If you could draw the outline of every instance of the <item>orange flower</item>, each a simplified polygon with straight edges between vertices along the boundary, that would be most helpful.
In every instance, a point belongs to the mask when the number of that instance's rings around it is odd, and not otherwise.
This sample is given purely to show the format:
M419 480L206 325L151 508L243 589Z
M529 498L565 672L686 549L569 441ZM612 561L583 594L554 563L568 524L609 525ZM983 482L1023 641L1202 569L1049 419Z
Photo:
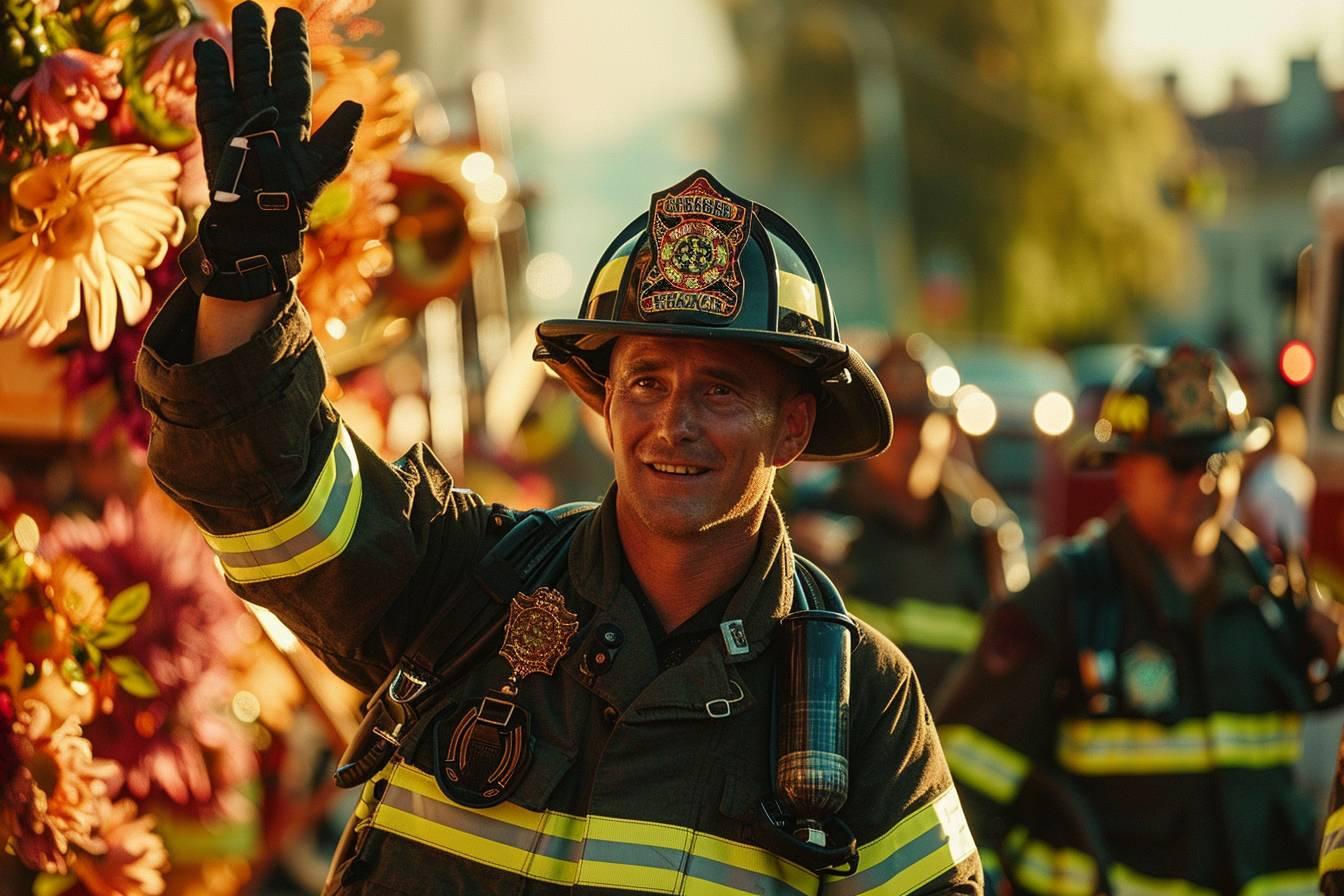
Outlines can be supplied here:
M394 52L388 51L373 58L367 49L336 46L316 46L312 51L312 70L321 83L313 97L313 121L319 125L346 99L360 102L365 108L364 118L356 134L353 159L392 158L410 138L414 110L419 95L409 78L395 72L400 57Z
M119 58L104 56L80 49L68 49L46 58L32 77L22 80L13 91L10 98L18 100L27 95L32 119L53 145L64 139L78 143L80 128L89 129L107 117L108 109L105 100L120 98L122 91L118 78L122 63Z
M84 738L78 721L71 716L57 726L50 708L37 700L26 700L11 729L20 765L0 803L0 828L11 832L15 854L26 866L53 874L65 874L69 868L72 846L93 854L105 852L108 844L99 836L100 805L120 783L121 771L115 762L94 759L89 741Z
M395 189L388 179L389 169L386 163L371 162L352 166L325 190L315 209L314 219L320 222L305 234L305 263L298 279L298 290L317 330L330 332L326 324L331 319L350 320L363 310L372 296L372 279L389 272L393 259L386 238L387 229L398 213L394 205ZM319 218L318 213L328 206L338 207L329 217Z
M50 343L79 313L82 304L86 308L91 344L100 351L109 345L115 327L119 303L128 324L135 324L147 314L152 296L144 271L161 263L169 245L176 245L184 232L184 218L173 202L180 165L176 159L142 145L119 145L89 150L63 160L51 160L16 175L11 182L13 205L11 225L18 235L0 247L0 336L23 332L32 346Z
M143 75L143 88L174 121L183 124L194 124L196 87L193 48L197 39L210 39L220 44L231 57L231 34L224 25L209 21L201 21L182 29L170 31L152 52Z
M114 802L105 799L98 803L99 816L97 830L107 846L102 854L80 854L73 865L78 878L93 896L156 896L166 890L162 871L167 867L168 856L162 839L151 830L154 824L153 815L137 816L137 805L131 798Z
M54 607L73 625L85 624L96 630L102 626L107 610L107 602L97 578L79 561L68 555L63 555L52 561L50 579L51 597Z
M376 21L361 15L374 5L375 0L258 0L269 21L273 21L275 11L282 6L293 7L306 18L311 45L315 47L345 41L357 41L364 37L382 32L381 27ZM193 5L219 21L229 22L231 10L240 0L201 0Z

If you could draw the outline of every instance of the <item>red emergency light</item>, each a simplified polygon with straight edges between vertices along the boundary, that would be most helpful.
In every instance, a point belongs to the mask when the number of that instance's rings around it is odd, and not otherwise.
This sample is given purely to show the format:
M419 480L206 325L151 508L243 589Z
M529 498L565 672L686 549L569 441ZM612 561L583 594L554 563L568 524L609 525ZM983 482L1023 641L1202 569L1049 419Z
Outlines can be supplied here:
M1287 342L1281 350L1279 357L1279 370L1285 381L1294 386L1301 386L1310 381L1315 372L1316 360L1310 346L1300 339L1294 339Z

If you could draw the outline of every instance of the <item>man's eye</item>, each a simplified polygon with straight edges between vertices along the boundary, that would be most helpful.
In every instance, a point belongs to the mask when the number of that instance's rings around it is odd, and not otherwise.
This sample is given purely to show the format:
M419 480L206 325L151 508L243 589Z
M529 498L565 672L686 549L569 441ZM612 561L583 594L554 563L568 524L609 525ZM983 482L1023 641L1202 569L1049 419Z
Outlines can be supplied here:
M728 396L732 394L732 389L725 385L718 384L710 387L709 391L711 395L718 396Z

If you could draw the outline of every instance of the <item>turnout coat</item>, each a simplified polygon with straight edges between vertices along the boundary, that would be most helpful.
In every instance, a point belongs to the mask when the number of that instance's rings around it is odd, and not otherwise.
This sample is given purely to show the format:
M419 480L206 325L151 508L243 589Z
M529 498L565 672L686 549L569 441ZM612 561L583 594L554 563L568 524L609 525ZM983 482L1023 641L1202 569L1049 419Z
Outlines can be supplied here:
M852 877L821 877L769 851L752 832L761 801L771 794L770 707L776 624L790 609L793 556L779 510L769 507L754 564L731 598L724 619L741 619L750 650L731 656L723 639L711 635L680 664L660 673L651 636L635 599L623 584L612 489L599 509L578 524L557 588L580 626L554 673L523 678L517 700L530 713L535 755L508 802L481 810L456 803L436 784L432 725L410 733L391 762L363 789L349 849L337 859L327 891L342 894L570 893L825 894L979 892L979 861L920 689L905 657L875 630L861 623L852 658L849 799L839 814L856 835L861 862ZM491 542L491 505L461 488L423 445L389 465L359 440L322 396L327 378L304 310L292 295L268 327L226 356L190 363L197 300L179 290L148 331L136 374L153 421L149 463L161 487L192 515L238 595L273 611L341 677L368 692L376 688L439 606L476 567ZM447 711L500 686L510 671L502 657L489 652L436 703ZM615 626L624 638L605 674L585 670L581 658L598 626Z

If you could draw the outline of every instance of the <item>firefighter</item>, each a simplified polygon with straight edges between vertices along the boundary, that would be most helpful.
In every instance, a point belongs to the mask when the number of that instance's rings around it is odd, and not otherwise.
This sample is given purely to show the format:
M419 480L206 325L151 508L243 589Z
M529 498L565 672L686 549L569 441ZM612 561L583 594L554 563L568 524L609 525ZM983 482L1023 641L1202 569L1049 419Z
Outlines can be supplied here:
M185 280L147 332L137 377L154 422L148 462L160 485L193 516L238 595L272 610L340 676L372 694L364 727L337 769L341 784L365 783L327 884L329 893L978 893L980 865L914 674L896 649L875 630L844 615L823 576L794 553L770 491L776 470L796 458L835 459L875 455L890 441L890 413L871 369L841 341L819 263L790 224L699 171L659 194L598 261L578 317L540 325L537 352L606 422L616 481L599 505L518 514L460 487L424 445L388 465L353 434L323 395L326 374L306 315L291 286L305 217L319 188L344 164L357 109L309 134L306 27L300 14L280 8L268 43L262 9L250 1L234 8L235 81L217 44L198 43L198 115L213 192L196 244L183 251Z
M975 832L1013 889L1035 893L1175 893L1286 894L1315 892L1314 812L1293 788L1292 769L1299 752L1302 712L1339 697L1336 640L1315 638L1319 617L1269 565L1250 533L1229 519L1238 484L1239 452L1264 446L1269 424L1247 416L1245 396L1215 353L1181 344L1167 351L1139 351L1119 372L1105 398L1095 430L1095 452L1113 460L1118 502L1107 517L1064 546L1023 591L993 610L975 654L951 677L941 710L940 729Z
M849 610L887 635L909 658L926 693L936 694L949 669L978 643L983 606L1006 596L1010 579L1020 589L1028 578L1021 526L996 491L970 464L954 456L955 427L950 414L950 393L959 379L947 353L924 333L891 340L874 366L893 411L893 442L881 455L841 468L830 489L816 496L801 494L789 523L795 544L804 554L817 555L832 568Z

